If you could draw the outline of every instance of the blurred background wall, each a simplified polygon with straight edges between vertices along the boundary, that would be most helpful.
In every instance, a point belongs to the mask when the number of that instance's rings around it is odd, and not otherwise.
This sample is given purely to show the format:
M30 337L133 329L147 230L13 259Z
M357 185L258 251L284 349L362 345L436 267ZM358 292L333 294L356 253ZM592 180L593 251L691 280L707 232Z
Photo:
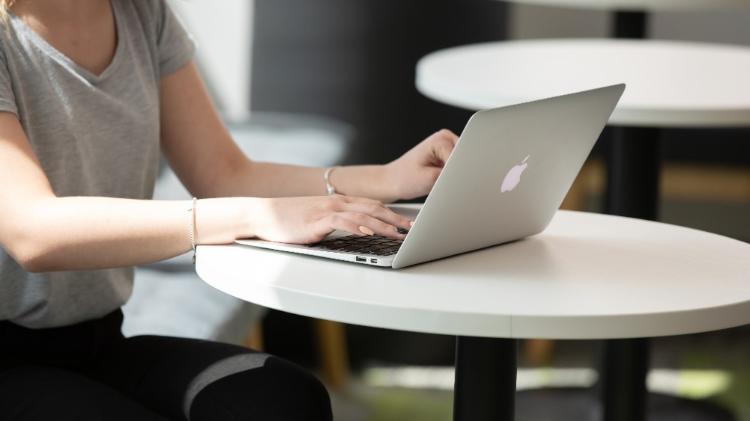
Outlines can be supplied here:
M470 114L465 111L440 105L426 99L416 91L414 84L416 62L421 56L437 49L474 42L502 39L506 36L506 8L504 3L479 0L401 1L342 0L255 0L253 67L251 102L253 110L282 112L319 113L346 121L358 129L357 141L348 162L384 162L394 158L432 132L445 126L459 132Z
M253 34L253 0L223 0L219 3L207 0L178 0L169 2L197 43L197 62L216 103L225 118L230 121L240 121L246 118L250 110L249 93L251 77L251 53Z
M205 76L214 90L215 98L229 119L242 118L242 112L250 108L250 88L254 12L256 0L223 0L220 7L210 0L172 0L172 4L199 44L198 57ZM610 18L607 12L511 4L508 6L509 24L508 29L498 28L499 33L507 31L508 37L516 39L556 37L602 37L608 34ZM655 38L731 43L750 46L750 9L691 12L657 12L652 15L651 34ZM431 24L447 34L465 29L466 24L456 27L452 24L460 20L450 15L445 19ZM430 2L415 0L405 2L390 0L395 6L406 11L404 3L423 7L431 3L439 4L445 0ZM389 24L379 28L373 25L360 29L383 32L385 37L394 37L393 25ZM293 9L307 3L306 9L314 9L318 7L316 0L306 2L298 0L296 5L288 4L294 0L278 0ZM289 22L276 20L268 23L268 27L276 25L280 31L288 30ZM338 17L343 17L347 13L340 10ZM362 0L354 0L346 3L362 3ZM316 25L308 25L308 34ZM337 25L344 26L348 23L339 21ZM357 12L360 16L371 11ZM416 15L418 20L427 18ZM270 3L274 0L259 0ZM318 11L325 12L325 6Z

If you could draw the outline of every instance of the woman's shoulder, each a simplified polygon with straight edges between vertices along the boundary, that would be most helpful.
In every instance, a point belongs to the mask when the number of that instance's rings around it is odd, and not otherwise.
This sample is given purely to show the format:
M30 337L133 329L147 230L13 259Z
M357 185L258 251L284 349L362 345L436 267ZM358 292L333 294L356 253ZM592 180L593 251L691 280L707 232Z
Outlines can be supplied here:
M138 33L145 35L152 53L158 66L158 72L160 76L170 73L183 65L192 58L195 48L193 40L180 21L170 8L166 0L118 0L127 5L128 12L131 16L131 20L137 21L141 28L136 28Z
M23 37L17 33L18 30L14 21L15 17L11 16L7 16L6 18L0 21L0 70L7 73L8 71L8 62L13 60L13 57L19 53L23 48L19 39Z
M158 38L163 30L165 21L169 8L166 0L118 0L126 6L138 19L144 30L147 30Z

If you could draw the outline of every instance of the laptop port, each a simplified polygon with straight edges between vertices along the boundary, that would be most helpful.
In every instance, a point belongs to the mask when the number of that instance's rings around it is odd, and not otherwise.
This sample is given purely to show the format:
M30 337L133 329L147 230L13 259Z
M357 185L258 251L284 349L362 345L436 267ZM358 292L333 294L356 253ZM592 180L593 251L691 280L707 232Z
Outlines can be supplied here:
M357 262L367 262L367 259L366 258L357 256L356 259Z
M374 258L372 258L371 257L370 262L376 264L378 263L378 260Z

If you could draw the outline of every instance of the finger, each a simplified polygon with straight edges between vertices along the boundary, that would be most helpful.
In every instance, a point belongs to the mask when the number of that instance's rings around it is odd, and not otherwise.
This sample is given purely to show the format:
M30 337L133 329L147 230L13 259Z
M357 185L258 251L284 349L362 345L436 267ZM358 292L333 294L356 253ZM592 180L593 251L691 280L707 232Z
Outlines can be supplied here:
M442 142L435 146L433 150L434 155L440 163L440 166L444 166L452 152L454 148L454 144L447 142Z
M348 211L362 213L378 219L393 226L409 229L411 225L411 221L409 218L402 216L380 203L362 203L356 202L354 203L349 203L345 205L345 210Z
M399 227L408 230L413 224L414 221L393 211L378 200L353 196L341 196L340 206L336 210L337 212L344 211L350 211L368 214L396 227Z
M441 137L446 139L450 141L454 146L457 144L459 137L454 133L450 130L446 129L441 129L438 133Z
M353 212L342 212L338 214L345 218L345 219L354 223L356 227L352 226L356 231L362 234L370 235L371 232L378 235L394 239L404 239L405 235L398 233L396 226L395 226L363 213Z
M346 232L352 235L362 237L367 235L360 230L360 225L355 221L346 217L343 213L335 213L319 220L316 224L316 231L320 232L324 232L328 235L335 230Z
M383 232L383 234L379 234L380 230L370 227L378 224L372 220L367 220L366 216L360 214L343 212L331 215L319 221L317 229L322 232L330 232L334 230L338 230L343 231L355 236L362 237L369 235L377 234L386 236L387 232ZM398 235L396 236L390 236L390 238L399 239L403 239Z
M432 168L427 172L428 180L430 183L430 187L435 184L442 171L442 168Z

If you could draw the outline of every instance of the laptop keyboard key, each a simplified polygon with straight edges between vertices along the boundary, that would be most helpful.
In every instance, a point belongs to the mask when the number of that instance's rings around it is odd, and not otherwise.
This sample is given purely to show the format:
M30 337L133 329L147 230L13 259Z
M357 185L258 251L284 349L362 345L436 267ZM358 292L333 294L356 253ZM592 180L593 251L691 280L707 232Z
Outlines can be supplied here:
M396 253L403 242L380 236L347 236L333 239L324 240L318 243L312 245L312 247L328 250L335 251L352 253L371 254L382 256L388 256Z

